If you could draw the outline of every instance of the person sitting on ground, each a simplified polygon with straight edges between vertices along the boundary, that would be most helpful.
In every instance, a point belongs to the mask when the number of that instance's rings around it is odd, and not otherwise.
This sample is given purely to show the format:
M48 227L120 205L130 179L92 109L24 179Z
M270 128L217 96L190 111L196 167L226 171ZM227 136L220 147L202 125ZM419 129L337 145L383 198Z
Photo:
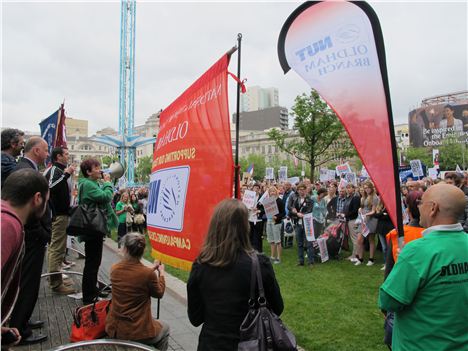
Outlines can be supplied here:
M251 255L257 254L267 302L274 313L280 315L284 308L281 293L270 260L265 256L255 252L250 243L248 234L249 230L248 211L243 203L235 199L226 199L217 205L213 212L205 242L198 257L193 264L189 279L187 283L188 313L190 322L195 326L203 324L199 338L198 351L205 350L228 351L237 350L240 337L240 326L248 311L248 303L250 296L250 290L252 259Z
M127 233L122 240L124 258L119 263L112 265L110 277L112 285L112 304L106 322L106 332L110 338L124 339L135 341L148 345L152 345L160 351L168 350L169 328L167 323L153 319L151 312L151 297L158 298L163 297L165 290L165 272L164 265L156 261L152 267L145 266L141 261L146 245L145 237L138 233Z

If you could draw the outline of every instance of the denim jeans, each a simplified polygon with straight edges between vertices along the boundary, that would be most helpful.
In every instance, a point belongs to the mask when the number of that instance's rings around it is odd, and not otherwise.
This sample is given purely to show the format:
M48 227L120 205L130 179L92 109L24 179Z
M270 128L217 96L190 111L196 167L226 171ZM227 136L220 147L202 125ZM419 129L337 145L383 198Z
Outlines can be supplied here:
M295 228L297 245L298 245L298 260L300 264L304 264L304 241L307 251L308 263L313 265L314 261L314 256L313 243L306 240L305 232L303 226L299 224L297 224Z

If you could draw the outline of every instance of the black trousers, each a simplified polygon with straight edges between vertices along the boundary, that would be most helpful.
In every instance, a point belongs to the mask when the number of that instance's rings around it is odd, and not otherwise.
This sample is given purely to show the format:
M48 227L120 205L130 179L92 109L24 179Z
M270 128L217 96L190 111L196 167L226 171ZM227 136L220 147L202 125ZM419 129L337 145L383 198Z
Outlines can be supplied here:
M28 322L34 310L38 297L40 286L42 270L45 254L45 245L41 240L25 240L25 252L22 263L20 282L20 290L16 304L11 315L10 326L18 329L22 337L25 338L31 335L32 331L28 326Z
M262 243L262 238L264 225L263 221L259 221L254 224L253 222L249 222L250 226L250 239L252 246L255 250L259 252L263 252Z
M82 283L83 301L85 303L91 303L98 293L97 282L98 273L102 258L103 246L103 239L101 238L90 240L85 240L85 263L83 273Z

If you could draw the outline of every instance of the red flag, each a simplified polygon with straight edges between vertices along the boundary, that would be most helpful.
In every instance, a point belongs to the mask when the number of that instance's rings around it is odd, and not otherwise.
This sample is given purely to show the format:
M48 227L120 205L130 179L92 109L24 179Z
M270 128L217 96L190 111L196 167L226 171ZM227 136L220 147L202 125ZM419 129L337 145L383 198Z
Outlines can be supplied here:
M283 26L278 43L278 51L280 62L286 74L291 67L322 96L337 114L346 129L379 193L383 200L394 224L403 234L399 185L398 167L384 50L383 39L378 19L371 7L364 2L328 1L326 2L308 2L302 5L291 14Z
M54 147L67 147L66 132L66 119L64 107L64 104L62 104L58 112L58 119L57 124L56 135L54 143Z
M153 249L153 256L173 266L189 270L203 243L214 206L223 199L232 197L233 183L233 165L227 94L227 69L230 57L225 55L217 62L168 107L160 115L160 127L155 148L151 178L147 217L149 235Z

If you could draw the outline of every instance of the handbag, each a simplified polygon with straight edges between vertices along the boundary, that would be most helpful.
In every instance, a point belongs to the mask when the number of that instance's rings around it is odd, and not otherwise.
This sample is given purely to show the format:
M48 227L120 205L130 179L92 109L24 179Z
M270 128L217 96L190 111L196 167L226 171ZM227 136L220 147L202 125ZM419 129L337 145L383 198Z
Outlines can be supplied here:
M240 341L238 345L238 351L297 351L297 344L294 336L284 325L280 318L274 313L267 306L257 254L251 255L252 261L252 265L249 306L249 310L240 327ZM259 297L255 301L255 290L257 284L258 286Z
M126 222L127 226L131 226L132 225L134 221L134 217L133 217L132 213L128 212L126 212Z
M67 234L71 236L104 236L108 234L107 223L107 211L95 205L79 204L71 208L69 223L66 230ZM81 197L81 193L82 187L80 187L80 199Z
M76 342L88 340L93 340L101 338L106 335L105 328L107 315L108 315L111 303L111 300L99 300L101 301L96 301L92 304L86 305L81 307L77 307L73 313L73 324L72 322L70 341L72 342Z
M134 223L138 225L140 225L144 223L145 222L145 218L143 214L136 214L134 218Z

